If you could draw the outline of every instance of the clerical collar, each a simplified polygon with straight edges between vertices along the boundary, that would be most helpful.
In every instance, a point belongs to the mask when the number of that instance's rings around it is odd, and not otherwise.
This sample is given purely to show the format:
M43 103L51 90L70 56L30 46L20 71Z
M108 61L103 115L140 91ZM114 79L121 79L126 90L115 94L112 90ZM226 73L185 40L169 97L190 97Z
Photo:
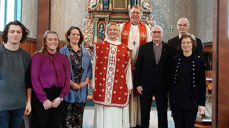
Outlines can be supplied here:
M153 43L154 45L159 46L162 44L160 43Z
M133 24L131 21L131 24L135 26L139 24Z

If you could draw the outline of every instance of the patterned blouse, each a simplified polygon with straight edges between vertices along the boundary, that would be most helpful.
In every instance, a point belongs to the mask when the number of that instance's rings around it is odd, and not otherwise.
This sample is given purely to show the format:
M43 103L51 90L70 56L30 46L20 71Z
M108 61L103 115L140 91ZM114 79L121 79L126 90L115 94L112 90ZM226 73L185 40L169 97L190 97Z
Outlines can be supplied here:
M73 71L73 75L74 83L75 81L78 85L81 81L81 78L83 73L82 62L82 50L81 48L76 52L73 50L71 46L68 46L68 47L70 54L71 62Z

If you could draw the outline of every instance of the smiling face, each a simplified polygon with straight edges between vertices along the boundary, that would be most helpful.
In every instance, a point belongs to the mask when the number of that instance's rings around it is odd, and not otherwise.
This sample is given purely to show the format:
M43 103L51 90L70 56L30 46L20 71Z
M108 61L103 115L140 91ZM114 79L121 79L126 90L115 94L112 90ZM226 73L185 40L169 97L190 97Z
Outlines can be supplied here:
M181 41L181 48L183 52L191 52L193 47L193 43L191 39L192 38L187 37L185 39L184 37Z
M80 33L78 29L72 29L70 33L70 35L68 35L68 39L70 40L70 45L73 44L74 45L79 43L80 37Z
M119 35L119 30L117 26L116 25L112 25L108 28L107 29L107 33L108 39L113 41L117 40L117 38Z
M47 33L45 44L47 48L47 51L50 53L55 53L57 50L57 48L59 44L58 40L58 36L57 35L53 33L49 33L48 35Z
M141 16L140 8L132 8L130 14L130 19L131 23L136 24L138 24L140 20Z
M20 42L22 38L22 30L20 26L18 25L10 25L8 32L7 38L8 39L7 42L8 43L16 45L14 44L20 44Z

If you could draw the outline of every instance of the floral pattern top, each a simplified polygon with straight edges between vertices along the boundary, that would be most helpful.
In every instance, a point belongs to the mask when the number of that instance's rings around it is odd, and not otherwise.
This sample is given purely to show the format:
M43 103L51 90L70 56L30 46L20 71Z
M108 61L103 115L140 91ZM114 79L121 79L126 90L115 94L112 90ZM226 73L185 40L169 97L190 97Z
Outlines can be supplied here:
M82 49L80 48L77 52L73 50L71 46L68 46L69 51L70 55L71 62L73 71L73 77L74 81L78 84L81 82L81 78L83 73L82 62Z

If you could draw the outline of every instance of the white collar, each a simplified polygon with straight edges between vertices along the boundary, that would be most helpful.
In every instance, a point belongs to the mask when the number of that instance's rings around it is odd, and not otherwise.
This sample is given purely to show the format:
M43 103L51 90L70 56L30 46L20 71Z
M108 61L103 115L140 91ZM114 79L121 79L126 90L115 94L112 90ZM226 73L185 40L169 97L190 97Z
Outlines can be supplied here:
M106 39L104 40L114 45L120 45L122 43L118 40L112 41L113 40Z

